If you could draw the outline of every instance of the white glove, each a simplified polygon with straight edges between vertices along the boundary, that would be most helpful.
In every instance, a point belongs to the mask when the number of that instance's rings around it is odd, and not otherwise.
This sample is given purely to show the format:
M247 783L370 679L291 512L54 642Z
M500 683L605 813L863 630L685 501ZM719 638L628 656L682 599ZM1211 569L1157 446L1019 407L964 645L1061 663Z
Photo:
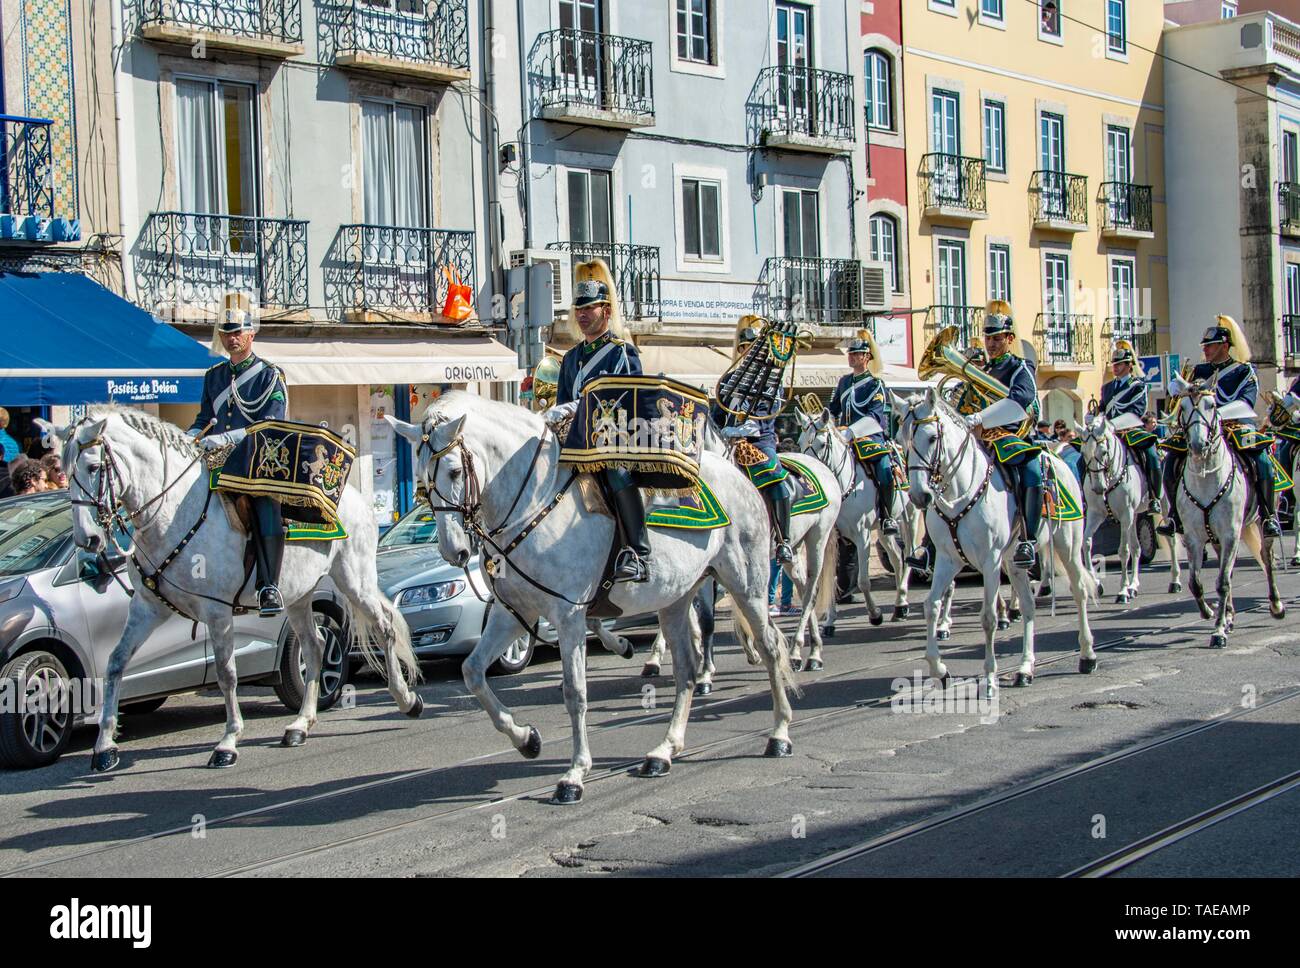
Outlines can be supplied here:
M578 403L575 401L554 406L547 411L544 417L545 422L551 426L555 426L561 423L571 415L575 413L578 408Z
M1297 397L1294 393L1288 392L1282 399L1284 407L1288 410L1293 410L1297 407L1300 407L1300 397Z
M853 439L853 433L848 427L838 429L842 439L847 443L852 443Z
M969 414L965 416L965 420L967 427L973 429L981 425L981 414L975 413L977 414Z
M202 431L199 429L191 429L186 431L185 432L185 436L191 439L196 438Z
M728 438L741 438L758 436L760 432L757 422L753 420L747 420L737 426L729 426L721 431L722 436Z
M1191 388L1191 384L1182 378L1181 374L1174 374L1169 381L1169 391L1170 395L1183 395Z
M198 441L199 446L206 451L213 451L229 445L238 444L246 435L246 429L235 429L225 433L207 436Z

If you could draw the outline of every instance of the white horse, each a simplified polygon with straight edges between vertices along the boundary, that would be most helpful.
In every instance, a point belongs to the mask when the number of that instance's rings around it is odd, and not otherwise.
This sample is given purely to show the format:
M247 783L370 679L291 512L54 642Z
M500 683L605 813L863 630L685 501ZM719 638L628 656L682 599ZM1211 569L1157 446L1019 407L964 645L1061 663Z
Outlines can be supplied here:
M123 633L110 658L91 769L103 773L120 763L115 741L121 676L138 647L173 613L161 596L182 614L208 626L216 672L226 706L226 728L207 765L227 768L237 761L237 743L243 728L236 691L232 607L245 588L245 535L232 527L217 495L209 491L208 475L195 444L174 426L139 411L109 406L95 407L83 421L61 430L45 426L63 442L63 462L68 471L75 544L95 554L107 550L113 518L135 526L128 569L135 589ZM379 589L376 568L377 527L358 490L344 487L338 506L339 519L350 537L333 542L291 542L285 549L279 588L305 660L305 692L299 714L284 731L283 746L301 746L316 721L323 647L312 612L312 592L327 574L350 604L349 633L372 667L386 673L390 692L405 715L419 717L424 703L407 682L420 679L406 621ZM374 639L385 654L386 668L379 665Z
M944 682L949 674L940 657L936 635L941 605L964 559L984 576L984 605L981 616L985 637L985 675L989 694L997 688L997 669L994 647L1000 574L1015 548L1016 498L961 416L931 388L923 395L911 398L903 409L904 436L908 444L908 466L911 500L925 510L927 529L938 553L927 603L927 656L932 676ZM1091 673L1098 665L1086 607L1095 596L1095 582L1083 563L1083 521L1053 523L1045 521L1035 538L1044 572L1050 567L1049 555L1053 552L1064 571L1079 613L1080 673ZM1017 687L1032 683L1035 665L1034 644L1035 601L1027 571L1012 567L1009 573L1020 603L1024 626L1021 661L1013 682ZM1058 457L1045 453L1041 459L1051 464L1060 485L1081 501L1074 474Z
M1230 403L1221 411L1217 406L1212 389L1195 387L1178 402L1178 425L1186 437L1188 449L1181 481L1174 496L1185 531L1192 595L1203 618L1211 618L1200 575L1207 546L1212 543L1218 547L1219 576L1216 588L1220 597L1210 647L1224 648L1235 618L1231 584L1233 570L1242 540L1260 562L1267 580L1271 616L1280 620L1287 614L1275 581L1272 541L1262 538L1247 472L1240 467L1226 439L1222 421L1249 415L1236 412L1237 403Z
M893 513L901 531L897 537L879 534L880 521L877 509L877 488L869 473L856 458L850 445L838 433L828 409L815 418L795 409L802 429L798 443L800 449L831 469L841 489L843 501L836 524L840 534L852 542L856 550L858 587L864 595L871 625L880 625L884 617L872 599L870 578L872 531L876 534L892 566L896 586L893 621L903 620L909 616L908 592L911 570L903 561L915 543L920 524L920 513L906 498L906 492L900 488L895 491ZM833 635L836 611L833 603L827 618L827 632Z
M1112 422L1099 414L1088 414L1080 444L1085 471L1085 561L1092 565L1092 541L1097 530L1111 516L1117 521L1120 533L1119 554L1121 569L1121 585L1116 598L1117 604L1127 604L1138 593L1141 553L1137 528L1139 517L1147 502L1145 481L1141 470L1120 439Z
M585 646L588 607L596 600L616 530L610 516L587 507L577 475L559 463L560 444L536 415L519 407L453 391L433 403L420 426L387 418L417 449L417 465L437 515L440 553L449 561L464 566L472 556L471 532L477 540L498 606L492 609L478 645L461 667L466 683L498 728L526 758L538 757L543 742L535 726L520 724L489 688L485 672L530 623L544 615L558 632L563 665L563 696L573 727L573 750L569 768L558 783L553 803L578 803L592 759L587 740ZM791 756L789 690L799 693L783 635L767 615L768 555L754 552L769 549L768 515L761 498L737 468L712 453L704 453L700 472L731 518L729 527L705 531L650 529L651 581L614 584L608 599L624 614L658 613L661 628L673 650L676 697L666 737L646 757L639 774L658 777L669 772L672 757L683 750L696 672L688 615L695 592L707 575L713 575L731 592L740 639L752 664L763 663L768 673L775 721L765 752L770 756Z

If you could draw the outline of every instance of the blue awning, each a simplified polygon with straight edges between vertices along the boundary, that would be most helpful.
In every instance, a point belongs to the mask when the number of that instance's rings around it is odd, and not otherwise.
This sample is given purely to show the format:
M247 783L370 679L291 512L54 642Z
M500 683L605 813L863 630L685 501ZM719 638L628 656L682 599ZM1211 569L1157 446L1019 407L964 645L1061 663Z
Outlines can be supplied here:
M0 273L0 406L105 403L195 403L201 399L203 375L219 358L211 356L200 344L83 275L72 273Z

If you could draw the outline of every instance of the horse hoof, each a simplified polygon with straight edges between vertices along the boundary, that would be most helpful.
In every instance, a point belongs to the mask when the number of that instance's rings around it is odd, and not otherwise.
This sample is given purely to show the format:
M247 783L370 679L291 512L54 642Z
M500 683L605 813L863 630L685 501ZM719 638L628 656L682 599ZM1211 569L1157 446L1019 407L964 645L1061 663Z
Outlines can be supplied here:
M641 672L641 677L646 678L657 678L660 674L660 666L652 663L645 663Z
M208 768L221 769L232 767L236 762L238 757L237 751L227 750L216 750L211 755L207 764Z
M713 691L713 684L710 682L700 682L695 686L694 693L697 696L709 696Z
M883 622L883 613L878 610L873 610L869 615L869 621L872 626L880 626Z
M952 677L949 671L945 671L939 679L939 684L941 689L946 690L952 682Z
M948 641L951 637L951 632L948 630L937 630L936 635L936 639L939 641Z
M1286 615L1286 607L1281 601L1270 603L1270 613L1273 618L1279 620L1284 619Z
M657 757L647 756L637 771L637 776L645 778L651 778L665 776L670 772L671 766L670 761Z
M792 658L790 661L791 669L795 672L799 672L803 670L803 662L802 658Z
M827 625L822 628L822 638L831 638L835 637L835 625Z
M424 708L424 704L422 699L417 692L414 697L414 704L403 714L410 718L415 719L420 717Z
M1012 684L1014 688L1026 687L1032 684L1034 678L1032 674L1028 674L1021 672L1017 672L1015 676Z
M1007 618L1012 622L1017 622L1021 620L1022 616L1022 611L1018 608L1008 607Z
M1122 594L1118 594L1115 599L1115 604L1127 604L1128 600L1126 596Z
M304 730L296 729L287 729L284 734L282 740L282 746L288 748L299 747L305 744L307 738L307 734Z
M824 664L822 660L818 659L809 658L806 664L805 671L813 672L824 670Z
M530 726L528 736L524 745L519 751L527 759L535 759L540 755L542 744L542 740L538 731L535 727Z
M624 637L619 637L619 643L626 646L626 650L622 652L617 653L620 657L626 660L632 660L635 656L635 648L632 642Z
M583 795L583 787L563 781L557 785L556 790L550 802L555 805L569 805L579 803Z
M1180 593L1182 590L1182 586L1181 582L1171 582L1168 587L1168 593L1173 594Z
M94 773L106 773L120 766L120 758L116 747L93 753L91 768Z
M793 753L793 745L788 739L784 740L775 738L770 738L765 750L764 756L777 758L782 757L790 757Z
M900 621L908 619L910 616L910 605L902 605L894 607L892 619L894 621Z
M1098 665L1098 661L1095 657L1090 659L1084 658L1080 658L1078 666L1078 671L1082 674L1090 674L1094 672Z
M1227 643L1227 638L1226 634L1216 633L1211 636L1210 645L1211 648L1218 649L1225 648Z
M999 619L997 623L997 631L1004 631L1009 629L1011 624L1009 620L1005 619Z
M1097 595L1099 598L1105 595L1105 587L1103 583L1099 582L1097 584Z

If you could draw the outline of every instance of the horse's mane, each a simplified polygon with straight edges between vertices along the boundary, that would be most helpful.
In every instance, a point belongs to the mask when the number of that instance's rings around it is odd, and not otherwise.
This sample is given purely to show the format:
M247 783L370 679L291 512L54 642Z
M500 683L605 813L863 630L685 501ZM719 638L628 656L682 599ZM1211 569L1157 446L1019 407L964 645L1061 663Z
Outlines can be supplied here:
M188 456L193 456L198 452L195 442L178 427L142 411L116 404L91 405L87 416L96 419L117 415L129 427L146 436L156 440L164 446L171 447Z

